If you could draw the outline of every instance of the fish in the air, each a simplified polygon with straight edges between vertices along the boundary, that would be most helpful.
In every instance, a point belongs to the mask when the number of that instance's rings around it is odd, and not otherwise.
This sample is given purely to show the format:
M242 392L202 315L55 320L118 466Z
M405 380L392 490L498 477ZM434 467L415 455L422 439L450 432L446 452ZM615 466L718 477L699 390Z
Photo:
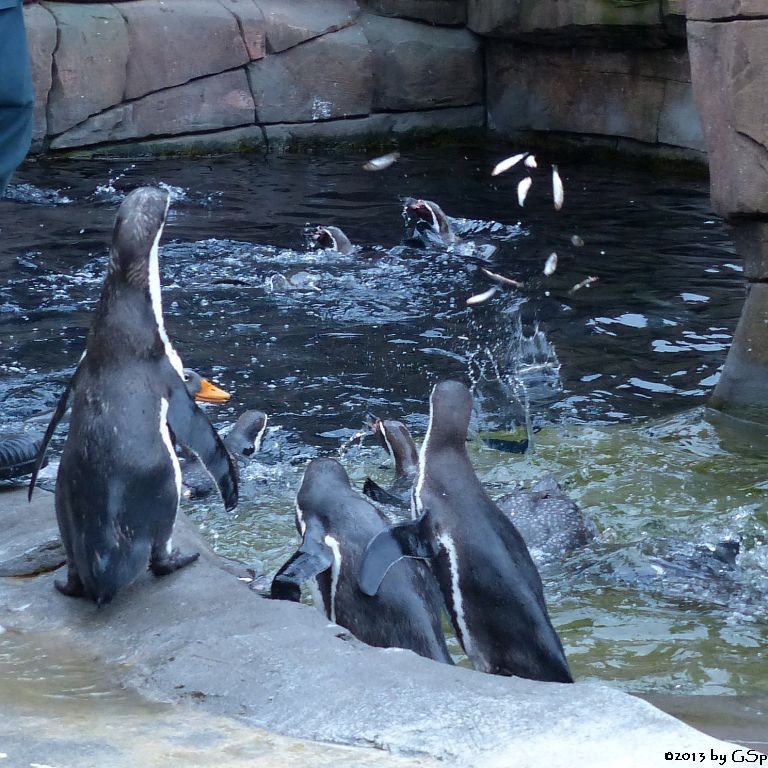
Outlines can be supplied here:
M555 209L559 210L562 208L564 200L564 190L562 181L558 171L557 165L552 165L552 184L554 204Z
M518 202L521 207L524 206L525 200L532 183L532 178L529 176L520 181L517 188Z
M392 166L400 157L400 153L396 151L384 155L370 159L362 166L365 171L382 171Z
M484 292L470 296L466 301L467 304L471 306L477 305L485 302L492 298L499 290L498 286L493 286Z
M547 259L543 271L545 276L550 276L557 270L558 257L556 252L552 252Z
M499 162L493 169L491 173L492 176L496 176L509 170L519 163L522 160L528 156L528 152L523 152L507 158Z

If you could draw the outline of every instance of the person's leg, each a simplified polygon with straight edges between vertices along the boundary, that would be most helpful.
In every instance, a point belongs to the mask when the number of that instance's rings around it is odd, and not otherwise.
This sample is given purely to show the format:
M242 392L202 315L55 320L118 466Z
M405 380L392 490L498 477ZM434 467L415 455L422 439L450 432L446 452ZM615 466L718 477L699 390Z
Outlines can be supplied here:
M22 4L10 8L0 9L0 197L16 167L24 160L31 143L34 100L34 95L23 15Z

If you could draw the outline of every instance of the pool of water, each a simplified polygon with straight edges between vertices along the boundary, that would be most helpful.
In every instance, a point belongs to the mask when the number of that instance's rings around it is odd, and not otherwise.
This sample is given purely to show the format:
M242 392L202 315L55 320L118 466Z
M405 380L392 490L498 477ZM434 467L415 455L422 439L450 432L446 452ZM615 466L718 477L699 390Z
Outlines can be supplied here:
M262 454L244 470L242 502L232 516L212 502L185 506L219 552L273 573L297 546L292 505L304 462L315 455L337 456L369 411L406 422L418 440L426 430L429 389L439 379L457 375L476 386L475 429L533 438L525 455L496 451L477 438L470 446L473 462L493 496L551 471L598 525L598 539L562 562L541 566L548 602L576 677L641 692L754 695L768 687L768 559L764 431L715 418L704 408L726 354L743 298L742 268L722 224L710 213L706 183L612 166L560 163L566 191L563 211L552 210L548 157L541 157L525 207L517 206L517 173L491 179L489 169L511 149L497 146L416 150L383 174L361 171L362 156L255 156L191 161L38 163L25 166L0 209L0 399L4 423L37 430L25 420L53 405L79 357L101 283L115 208L127 190L146 183L168 185L175 197L161 250L166 326L183 360L234 394L227 406L207 408L213 422L223 427L248 407L271 414ZM433 199L452 217L463 240L449 249L404 247L402 201L407 195ZM385 483L389 471L379 450L365 443L344 450L342 460L355 484L370 475ZM308 250L305 233L307 223L340 225L358 247L350 256ZM465 299L491 287L483 267L524 282L472 308ZM735 570L713 568L708 549L729 538L741 542ZM554 250L559 255L556 273L545 277L543 264ZM592 286L571 290L590 275L599 278ZM285 291L282 275L300 286Z

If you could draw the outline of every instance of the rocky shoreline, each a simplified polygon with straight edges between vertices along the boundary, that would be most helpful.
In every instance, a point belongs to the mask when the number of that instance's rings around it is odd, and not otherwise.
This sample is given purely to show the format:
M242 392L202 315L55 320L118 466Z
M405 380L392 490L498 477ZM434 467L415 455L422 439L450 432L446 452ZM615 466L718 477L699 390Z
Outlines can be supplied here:
M701 734L635 697L595 684L560 685L494 676L432 662L407 651L367 647L311 607L263 599L237 580L226 563L208 549L191 523L181 516L174 542L184 550L199 549L202 557L196 565L165 579L143 578L111 604L97 611L90 602L66 599L53 589L54 574L0 579L0 625L20 633L64 632L71 643L106 667L117 685L138 692L145 698L296 738L385 751L397 756L440 760L449 765L514 767L541 764L582 766L662 766L665 751L734 750L734 746ZM5 534L0 545L0 560L5 561L57 535L52 494L39 491L28 505L25 488L1 493Z

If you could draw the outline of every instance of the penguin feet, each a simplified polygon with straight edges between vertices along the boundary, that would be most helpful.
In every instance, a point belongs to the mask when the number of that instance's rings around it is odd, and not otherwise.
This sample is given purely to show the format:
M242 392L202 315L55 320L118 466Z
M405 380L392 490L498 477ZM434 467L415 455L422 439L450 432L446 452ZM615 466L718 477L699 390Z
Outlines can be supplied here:
M188 555L182 555L178 549L174 549L170 554L163 553L163 556L153 559L150 563L150 569L155 576L159 577L168 575L196 561L199 557L199 552Z
M86 596L83 584L77 572L70 566L68 570L67 582L63 582L59 580L54 581L55 588L61 593L67 596L74 597L84 597Z

